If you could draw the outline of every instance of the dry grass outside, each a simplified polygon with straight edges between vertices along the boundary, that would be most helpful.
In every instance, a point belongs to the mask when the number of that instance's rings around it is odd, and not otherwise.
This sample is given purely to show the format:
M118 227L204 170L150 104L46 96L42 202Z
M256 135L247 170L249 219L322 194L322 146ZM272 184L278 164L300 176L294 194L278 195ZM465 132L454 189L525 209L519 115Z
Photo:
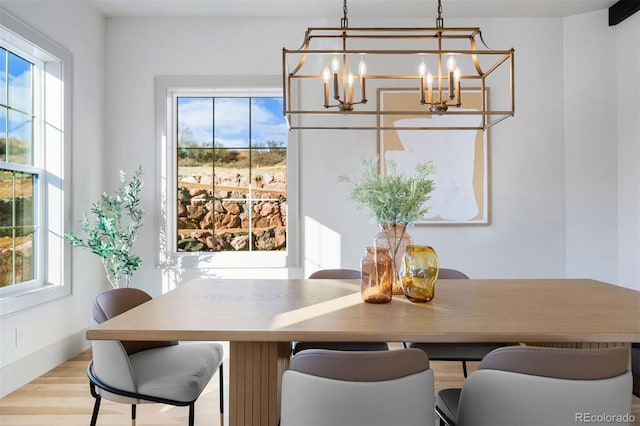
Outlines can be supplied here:
M0 251L7 249L14 249L14 241L15 243L15 247L22 247L26 244L31 244L33 236L29 235L29 236L16 237L15 240L8 236L4 237L0 237Z
M16 195L21 196L32 196L33 192L33 180L30 175L22 178L12 179L0 179L0 200L5 199L11 199L14 195L14 189ZM14 181L15 183L15 190L14 187Z

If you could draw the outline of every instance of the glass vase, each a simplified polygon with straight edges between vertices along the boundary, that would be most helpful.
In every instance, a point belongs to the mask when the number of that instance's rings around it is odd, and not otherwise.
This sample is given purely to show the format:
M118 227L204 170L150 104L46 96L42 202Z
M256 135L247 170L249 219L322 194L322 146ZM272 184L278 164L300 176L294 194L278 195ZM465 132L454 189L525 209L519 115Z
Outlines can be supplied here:
M402 258L407 246L413 244L413 238L407 231L407 224L385 224L380 226L380 230L374 239L374 247L379 248L386 248L392 261L392 294L397 295L402 295L403 293L399 274L402 262Z
M403 293L410 301L423 303L433 300L435 293L435 286L438 275L438 259L436 254L432 247L421 245L408 245L403 255L400 275Z
M392 298L391 285L392 262L386 248L365 247L365 255L361 260L361 296L364 301L370 303L385 303L390 302Z

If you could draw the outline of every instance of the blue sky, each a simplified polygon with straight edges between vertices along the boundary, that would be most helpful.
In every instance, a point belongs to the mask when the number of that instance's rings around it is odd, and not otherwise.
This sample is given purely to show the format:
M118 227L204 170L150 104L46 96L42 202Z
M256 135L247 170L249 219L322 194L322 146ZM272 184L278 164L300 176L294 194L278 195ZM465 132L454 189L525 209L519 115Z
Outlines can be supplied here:
M282 113L282 99L278 97L274 98L251 98L251 104L249 98L196 98L180 97L178 101L178 118L181 125L186 127L197 144L201 146L211 146L215 136L215 143L228 148L247 148L249 144L249 134L253 143L262 143L266 141L277 141L284 147L286 143L287 124Z
M32 83L31 63L11 53L8 54L8 71L7 68L7 50L0 48L0 105L8 105L13 108L26 112L27 114L12 111L8 112L6 108L0 106L0 133L4 138L7 131L7 123L8 125L9 137L30 141L31 139L31 118L30 114L32 110L31 98Z

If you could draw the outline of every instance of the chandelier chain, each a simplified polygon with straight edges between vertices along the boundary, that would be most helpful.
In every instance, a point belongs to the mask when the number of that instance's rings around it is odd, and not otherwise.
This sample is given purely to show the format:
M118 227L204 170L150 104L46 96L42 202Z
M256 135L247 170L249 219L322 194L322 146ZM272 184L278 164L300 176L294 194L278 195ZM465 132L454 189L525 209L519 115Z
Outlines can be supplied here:
M341 28L347 28L348 26L348 19L347 15L348 13L347 0L343 0L343 17L341 20Z
M438 6L437 11L438 15L436 21L436 27L439 28L443 28L444 26L444 20L442 17L442 5L441 0L438 0Z

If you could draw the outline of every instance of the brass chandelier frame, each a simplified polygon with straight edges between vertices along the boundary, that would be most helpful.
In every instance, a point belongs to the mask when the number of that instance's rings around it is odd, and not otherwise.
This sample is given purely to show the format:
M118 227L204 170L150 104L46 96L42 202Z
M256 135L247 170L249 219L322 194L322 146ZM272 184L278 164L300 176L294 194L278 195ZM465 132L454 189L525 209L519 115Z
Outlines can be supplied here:
M299 49L283 49L282 57L283 81L283 111L291 130L320 130L324 129L355 130L389 130L398 128L383 125L382 116L430 117L434 115L478 115L478 124L451 125L450 119L445 125L431 125L406 128L413 130L443 129L448 130L471 129L486 129L513 115L515 111L514 50L493 50L487 46L478 27L444 28L441 0L438 0L438 15L435 27L428 28L376 27L348 27L346 0L343 0L343 16L340 27L311 27L306 30L303 43ZM415 88L417 92L415 109L387 110L380 107L379 95L381 90ZM368 74L365 59L374 59L381 58L382 62L409 57L416 63L415 73ZM495 71L508 67L508 86L501 93L508 93L509 99L496 110L490 108L487 80ZM481 108L473 111L464 108L463 89L477 89L482 95ZM463 74L451 59L465 57L467 64L473 64L472 69ZM428 49L394 47L409 43L435 43L437 47ZM393 48L365 48L351 45L370 42L389 45L393 41ZM306 66L313 58L328 63L322 72L312 66ZM314 44L337 42L342 46L337 49L315 48ZM425 57L438 64L432 74L426 72ZM466 40L469 44L467 49L452 48L446 45L448 42L459 43ZM379 93L372 103L367 94L367 86L373 86ZM303 93L303 85L314 80L323 81L312 86L312 93ZM352 74L348 66L360 58L357 74ZM485 70L481 64L483 56L492 62ZM445 56L449 56L449 72L444 71ZM392 87L384 87L387 82L394 82ZM354 98L355 91L360 91L360 97ZM292 57L292 68L287 67Z

